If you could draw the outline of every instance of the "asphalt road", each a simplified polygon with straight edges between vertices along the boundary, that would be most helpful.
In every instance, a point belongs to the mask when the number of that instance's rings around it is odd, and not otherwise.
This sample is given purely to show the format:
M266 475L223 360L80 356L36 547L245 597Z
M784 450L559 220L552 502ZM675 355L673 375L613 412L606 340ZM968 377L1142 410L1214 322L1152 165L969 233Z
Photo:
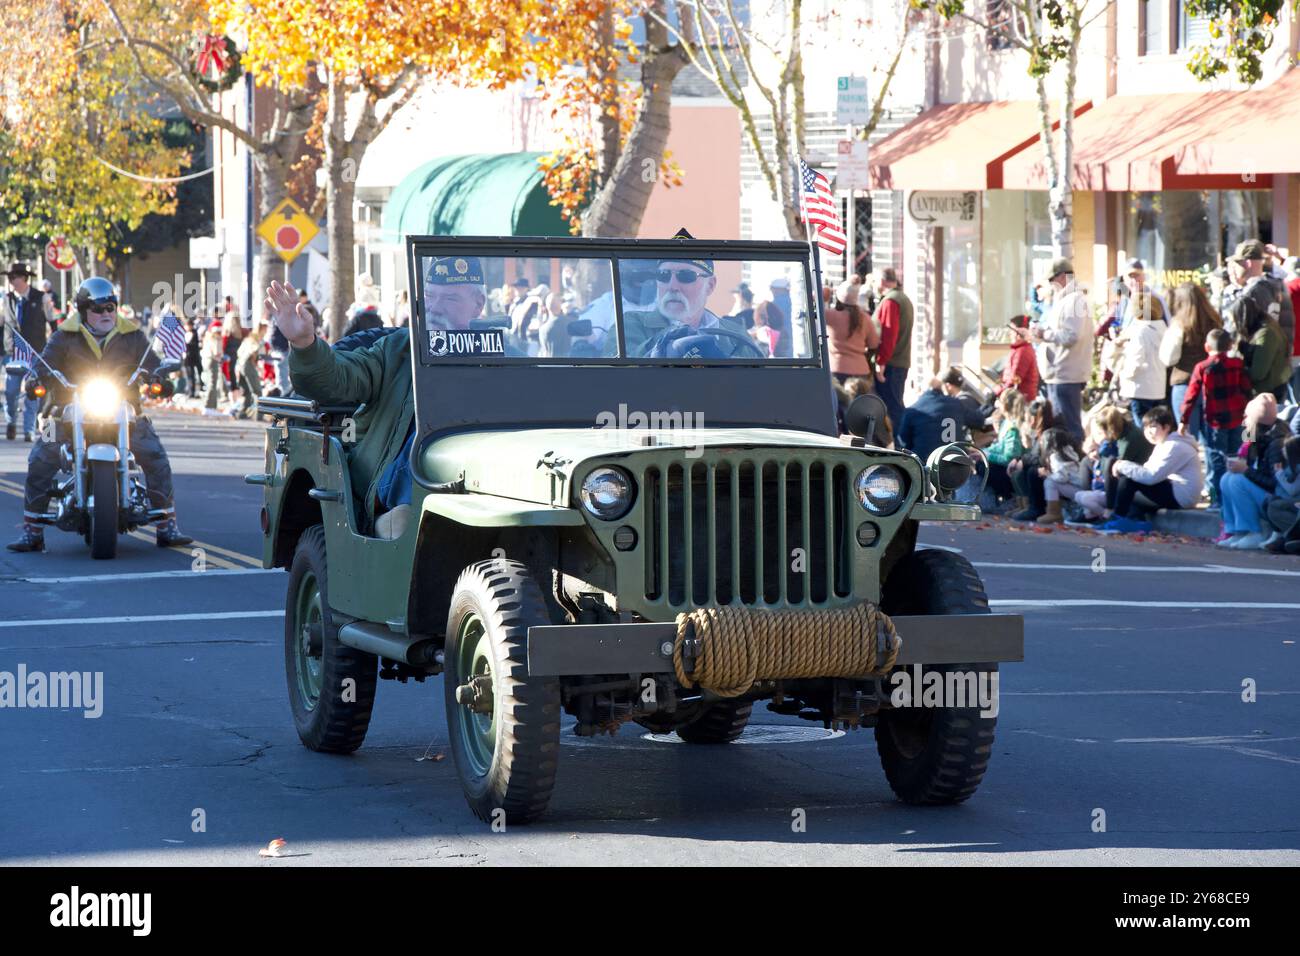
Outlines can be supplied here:
M597 741L564 737L559 780L549 813L541 823L494 833L469 814L448 751L440 682L381 685L366 747L350 758L313 754L299 745L289 713L282 665L283 572L260 572L259 491L239 479L260 466L261 430L255 425L176 414L157 419L176 474L181 523L205 551L208 570L196 574L190 550L159 550L148 535L125 539L115 562L93 562L80 539L51 530L46 555L0 554L0 670L103 672L102 716L92 720L73 710L0 709L0 863L297 865L334 864L867 864L1300 864L1300 559L1217 551L1208 545L1150 540L1141 543L1083 533L926 526L922 543L959 549L977 564L996 607L1026 616L1026 662L1003 667L996 753L980 792L960 807L916 809L897 803L885 782L869 730L827 739L819 727L757 709L748 744L708 749L643 739L636 727ZM26 445L0 441L0 524L7 529L20 520ZM274 838L286 839L285 858L264 861L256 852ZM1256 682L1255 702L1241 700L1247 679ZM807 829L791 828L800 809Z

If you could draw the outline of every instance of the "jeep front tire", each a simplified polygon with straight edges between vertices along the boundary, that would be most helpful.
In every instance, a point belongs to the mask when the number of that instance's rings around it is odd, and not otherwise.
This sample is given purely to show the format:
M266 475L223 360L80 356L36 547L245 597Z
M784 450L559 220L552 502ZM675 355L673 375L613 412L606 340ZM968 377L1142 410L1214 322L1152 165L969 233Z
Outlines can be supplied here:
M527 675L527 637L529 626L550 624L542 593L524 565L513 560L495 559L468 566L461 574L451 598L444 653L444 694L450 747L468 804L478 818L493 824L528 823L544 812L553 789L558 763L561 703L559 679Z
M886 777L895 794L906 803L918 805L957 804L969 798L980 785L992 753L996 717L981 717L979 706L969 707L881 709L875 731L877 747ZM990 614L985 590L976 571L962 555L938 550L920 550L898 562L885 585L882 609L891 614ZM997 663L921 666L929 672L966 671L997 672Z

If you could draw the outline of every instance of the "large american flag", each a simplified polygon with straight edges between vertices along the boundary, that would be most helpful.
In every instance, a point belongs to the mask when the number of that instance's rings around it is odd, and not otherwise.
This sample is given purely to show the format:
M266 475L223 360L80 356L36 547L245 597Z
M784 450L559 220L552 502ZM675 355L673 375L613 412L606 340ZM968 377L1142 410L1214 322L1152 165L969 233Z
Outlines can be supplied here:
M163 347L163 357L167 360L179 360L184 357L186 350L186 335L179 319L173 313L168 313L161 318L156 334Z
M809 167L805 161L799 157L799 170L801 189L801 212L804 223L816 228L818 243L828 254L838 256L844 253L847 241L838 212L838 203L825 176Z

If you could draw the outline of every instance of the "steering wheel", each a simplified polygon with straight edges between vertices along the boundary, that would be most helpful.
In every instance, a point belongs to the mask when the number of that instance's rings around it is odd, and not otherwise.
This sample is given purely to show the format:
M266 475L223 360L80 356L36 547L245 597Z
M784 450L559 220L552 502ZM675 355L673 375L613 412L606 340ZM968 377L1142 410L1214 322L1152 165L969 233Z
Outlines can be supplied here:
M686 335L706 334L735 341L752 351L754 357L765 359L771 357L746 333L739 332L720 326L691 329ZM643 345L638 353L639 357L648 357L661 343L669 338L683 335L682 330L690 327L684 326L677 326L650 339ZM727 358L735 358L734 354Z

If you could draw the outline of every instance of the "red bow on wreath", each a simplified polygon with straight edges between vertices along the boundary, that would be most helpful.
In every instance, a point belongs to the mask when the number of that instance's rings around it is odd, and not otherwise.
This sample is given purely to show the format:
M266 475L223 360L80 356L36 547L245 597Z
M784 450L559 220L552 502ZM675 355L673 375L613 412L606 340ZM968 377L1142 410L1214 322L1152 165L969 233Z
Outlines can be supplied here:
M227 37L220 35L209 35L203 38L202 46L197 57L197 72L202 76L208 76L210 71L214 78L218 78L226 71L229 61L229 56L227 46Z

